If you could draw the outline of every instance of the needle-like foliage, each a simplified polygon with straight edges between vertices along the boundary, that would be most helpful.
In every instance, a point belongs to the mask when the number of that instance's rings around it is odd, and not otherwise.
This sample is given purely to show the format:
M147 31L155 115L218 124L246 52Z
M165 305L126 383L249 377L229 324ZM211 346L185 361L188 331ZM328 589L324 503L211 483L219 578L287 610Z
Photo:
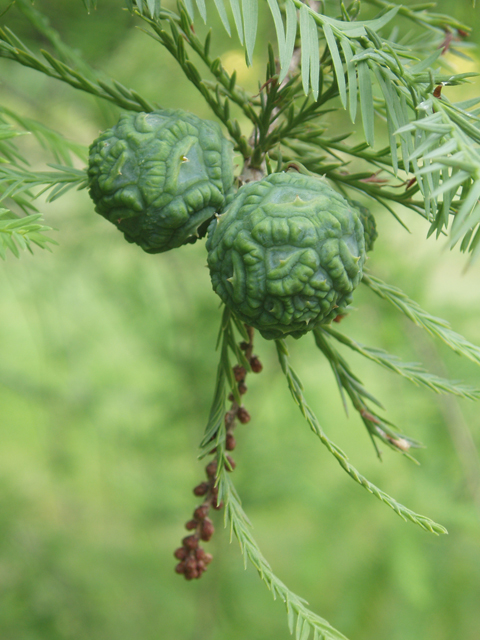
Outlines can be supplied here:
M41 224L42 216L39 214L34 214L23 217L18 216L8 209L0 208L0 256L4 261L8 250L18 258L20 255L20 250L27 250L33 254L32 245L35 245L41 248L50 250L49 244L57 244L57 242L44 234L52 229L45 225Z

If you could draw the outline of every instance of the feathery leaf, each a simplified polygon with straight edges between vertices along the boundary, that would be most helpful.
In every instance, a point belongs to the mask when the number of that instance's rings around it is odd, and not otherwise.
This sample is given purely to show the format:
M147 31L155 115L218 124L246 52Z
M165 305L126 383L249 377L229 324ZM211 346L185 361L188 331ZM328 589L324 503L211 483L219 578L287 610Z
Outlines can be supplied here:
M366 346L331 328L329 325L322 327L324 331L346 346L383 367L404 377L413 383L428 388L437 393L449 393L464 398L475 400L480 399L480 390L462 384L457 382L442 378L427 372L417 363L406 363L396 356L390 354L383 350Z
M282 369L286 377L291 394L307 421L310 427L331 454L336 458L340 465L355 481L397 513L402 519L411 521L427 531L437 534L446 533L446 529L425 516L418 514L403 506L364 477L351 465L345 453L326 436L313 412L307 404L304 398L301 387L298 383L298 377L293 371L289 363L284 341L276 340L277 352Z
M58 244L56 241L45 235L45 232L52 231L50 227L41 224L43 217L39 214L34 214L23 217L19 217L11 211L5 208L0 208L0 257L5 260L7 250L11 251L17 258L20 256L19 250L27 250L33 253L32 244L44 249L51 250L48 244Z
M418 326L424 329L431 335L439 338L449 347L455 352L468 358L474 362L480 365L480 347L474 345L461 335L453 331L447 321L431 315L422 309L416 302L412 300L404 293L399 288L389 285L373 275L364 273L362 282L372 290L377 295L392 304L403 313Z

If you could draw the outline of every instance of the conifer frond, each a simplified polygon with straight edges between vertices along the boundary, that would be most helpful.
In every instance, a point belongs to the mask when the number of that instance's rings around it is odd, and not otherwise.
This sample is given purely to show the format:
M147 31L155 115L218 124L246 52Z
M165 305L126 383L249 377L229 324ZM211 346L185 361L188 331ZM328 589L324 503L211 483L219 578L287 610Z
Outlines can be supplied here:
M29 132L25 131L21 132L16 129L0 115L0 163L9 162L21 162L26 163L26 161L20 153L17 147L13 141L14 138L24 135L28 135Z
M23 217L18 216L11 211L5 208L0 208L0 256L4 261L8 250L18 258L20 255L20 250L27 250L33 254L32 244L44 249L51 250L48 244L58 244L55 240L45 235L46 232L52 231L52 228L41 224L42 218L41 214L34 214Z
M310 427L330 453L336 458L340 465L355 481L397 513L402 519L410 521L416 524L426 531L436 534L447 533L446 529L425 516L416 513L402 505L362 476L350 463L346 454L326 436L313 412L307 404L303 395L303 387L297 375L290 366L288 358L288 352L284 340L276 340L277 352L280 364L286 377L291 394Z
M63 164L67 166L73 166L72 154L85 163L87 156L87 148L83 145L67 139L60 133L41 123L34 119L25 117L9 109L0 105L0 123L5 122L12 121L25 130L14 135L32 134L43 149L49 151L57 164Z
M230 528L231 536L235 535L239 543L241 550L245 557L245 565L248 558L258 572L261 579L265 583L275 599L279 597L284 603L287 611L289 630L296 640L305 640L309 638L327 640L347 640L343 634L334 628L324 619L312 612L307 606L305 601L294 593L275 575L251 533L251 525L242 507L241 503L230 476L223 469L220 473L218 482L219 492L225 504L225 526Z
M480 389L476 389L458 382L439 377L424 370L419 363L414 363L404 362L398 357L383 350L366 346L333 329L332 327L325 325L321 329L333 338L370 360L391 371L400 375L416 385L425 387L439 394L448 393L460 397L473 400L480 400Z
M37 211L32 201L42 194L49 191L47 201L52 201L59 197L72 188L83 189L86 185L86 174L84 170L80 170L73 167L72 154L85 161L88 152L84 146L67 140L59 133L35 120L21 116L6 108L0 106L0 201L12 200L21 209L26 213L33 213ZM57 171L34 171L30 169L27 159L22 155L13 141L17 136L33 134L43 149L48 150L58 163L49 165ZM11 121L27 130L23 131L16 130L9 121Z
M339 353L334 349L329 340L328 325L316 327L313 332L316 345L328 360L336 379L347 415L348 411L344 393L345 391L351 401L353 406L358 413L370 436L379 458L381 458L381 453L376 444L375 437L394 450L415 461L409 453L411 448L418 448L422 446L419 442L401 433L397 427L374 410L368 405L369 401L383 409L381 403L366 390L361 381L352 371L349 365Z
M57 171L32 171L19 165L7 164L0 164L0 201L9 198L13 200L23 209L36 210L31 201L48 192L47 202L52 202L74 187L78 190L87 187L87 178L86 171L60 165L49 165ZM31 188L40 188L33 194Z
M403 313L418 326L424 329L431 335L439 338L450 348L456 353L464 356L476 363L480 365L480 347L474 345L461 335L453 331L448 322L440 318L433 316L424 310L414 301L398 288L388 284L369 273L363 274L362 282L372 290L375 294L394 305L397 309Z
M424 117L399 129L398 134L411 134L414 147L410 155L411 160L417 165L415 173L425 200L425 209L431 223L429 235L436 233L438 238L443 229L449 229L450 233L449 243L451 247L460 242L460 250L471 252L471 260L475 259L480 254L480 209L478 202L480 195L480 154L479 150L480 136L478 128L479 117L476 111L471 109L479 102L474 100L456 104L449 103L446 99L432 99L423 105Z
M34 55L14 33L7 26L4 30L0 28L0 56L17 62L22 65L36 70L48 76L62 81L77 89L81 90L113 103L121 108L136 111L152 111L155 107L133 90L128 89L116 81L92 80L88 78L81 72L74 69L46 51L40 51L46 62Z

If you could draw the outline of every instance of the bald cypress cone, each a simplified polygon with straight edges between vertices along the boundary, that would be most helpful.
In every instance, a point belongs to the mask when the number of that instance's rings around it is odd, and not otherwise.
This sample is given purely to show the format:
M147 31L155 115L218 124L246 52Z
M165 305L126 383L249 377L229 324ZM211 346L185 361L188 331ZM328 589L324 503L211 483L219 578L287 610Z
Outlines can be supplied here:
M96 205L95 210L111 222L124 233L126 239L137 244L149 253L159 253L194 241L205 233L208 222L223 205L226 194L231 190L233 183L232 145L222 134L219 125L180 110L159 110L149 113L127 113L122 115L116 125L102 133L90 146L88 177L90 194Z
M323 180L295 173L276 173L242 187L220 215L211 223L207 242L208 260L213 288L220 297L243 321L256 328L268 339L281 338L288 334L299 337L318 324L329 322L346 308L352 299L352 292L360 281L365 257L364 229L357 209Z

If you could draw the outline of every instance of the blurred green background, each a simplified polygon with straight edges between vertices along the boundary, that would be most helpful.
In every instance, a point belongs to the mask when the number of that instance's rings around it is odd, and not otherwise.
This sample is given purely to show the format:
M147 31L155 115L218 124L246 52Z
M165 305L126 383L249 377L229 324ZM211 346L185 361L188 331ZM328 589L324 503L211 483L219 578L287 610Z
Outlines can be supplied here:
M173 552L185 534L183 526L196 504L191 488L203 479L203 465L195 459L212 397L216 365L214 346L219 319L218 300L211 290L203 243L153 257L126 243L116 229L96 214L85 190L41 207L59 245L53 251L8 258L0 267L0 401L2 409L0 436L0 639L5 640L278 640L289 637L282 604L273 601L252 567L245 571L238 545L223 531L221 513L216 516L217 532L208 547L215 559L202 580L189 584L175 574ZM428 447L418 452L419 467L387 449L380 464L358 416L345 417L331 371L309 336L290 343L294 365L305 382L306 394L324 428L365 475L409 507L445 524L451 535L437 538L403 521L349 479L310 432L289 395L271 344L257 338L256 351L264 363L264 373L250 380L246 403L253 421L238 428L235 479L257 539L279 577L352 640L479 640L480 631L480 469L475 446L480 446L479 406L420 390L349 353L344 353L372 392L386 404L388 417ZM203 117L212 117L164 50L137 28L119 0L99 0L99 9L88 16L80 1L36 0L68 43L82 51L90 63L163 106L185 108ZM380 236L368 266L376 275L404 289L431 313L445 318L471 341L480 343L479 264L464 273L465 256L444 251L444 241L425 240L427 226L411 212L400 212L413 233L407 234L386 211L376 211ZM118 117L114 109L102 109L96 100L8 61L0 60L1 101L21 114L34 117L87 145ZM356 312L343 321L341 329L365 343L426 364L432 371L480 385L478 368L445 349L360 286L355 298ZM238 68L238 79L252 89L263 76L265 45L272 24L264 19L254 68L247 71L237 39L229 39L215 21L214 45L229 69ZM36 49L46 46L14 6L1 19ZM446 0L439 6L468 21L478 38L479 9ZM32 144L28 149L34 166L52 160ZM476 57L472 62L451 58L458 71L479 68ZM448 95L457 98L478 94L478 85ZM332 121L332 130L350 126L344 117Z

